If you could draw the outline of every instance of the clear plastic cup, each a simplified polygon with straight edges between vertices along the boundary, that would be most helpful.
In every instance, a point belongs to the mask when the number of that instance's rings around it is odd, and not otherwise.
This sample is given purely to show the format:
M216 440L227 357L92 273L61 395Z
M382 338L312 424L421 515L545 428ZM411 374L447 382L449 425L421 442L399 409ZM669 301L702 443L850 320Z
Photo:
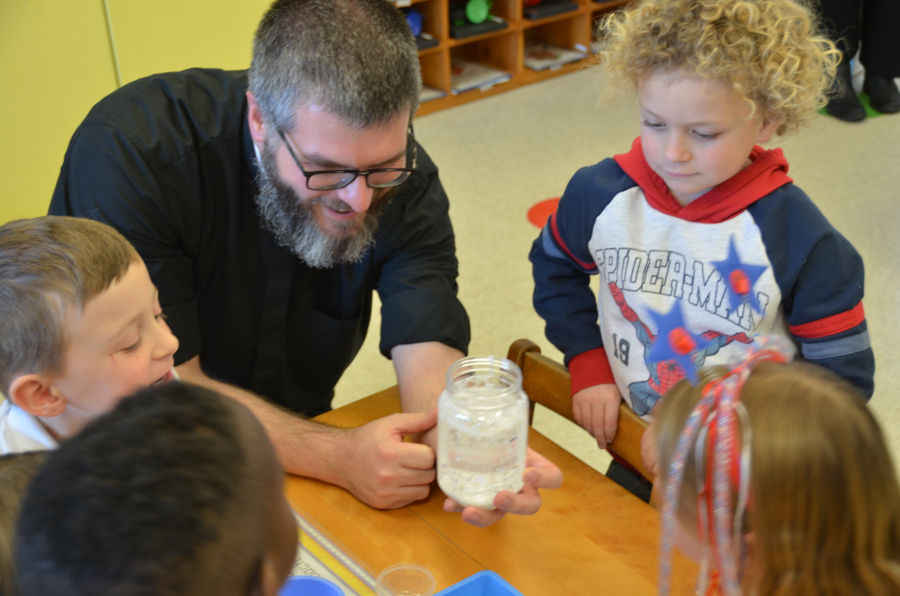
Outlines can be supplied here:
M431 596L434 592L436 585L434 577L428 569L419 564L395 564L384 569L377 578L375 591L377 596Z

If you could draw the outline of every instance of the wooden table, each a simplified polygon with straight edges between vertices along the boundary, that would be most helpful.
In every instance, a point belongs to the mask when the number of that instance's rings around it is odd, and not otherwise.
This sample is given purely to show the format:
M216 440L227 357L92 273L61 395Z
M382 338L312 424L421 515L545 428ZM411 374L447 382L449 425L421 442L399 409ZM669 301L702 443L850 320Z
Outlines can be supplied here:
M341 488L306 478L287 476L286 495L299 512L329 533L356 560L375 575L389 565L404 562L419 563L433 571L439 591L483 569L494 570L526 596L656 595L659 525L656 511L533 429L529 432L529 445L562 468L565 480L561 489L542 491L543 507L533 516L507 515L503 520L487 528L477 528L464 523L458 513L446 513L441 509L445 497L435 483L428 499L396 510L376 510L362 503ZM351 428L401 410L396 386L322 415L316 419L338 427ZM683 557L676 557L673 594L691 594L697 568Z

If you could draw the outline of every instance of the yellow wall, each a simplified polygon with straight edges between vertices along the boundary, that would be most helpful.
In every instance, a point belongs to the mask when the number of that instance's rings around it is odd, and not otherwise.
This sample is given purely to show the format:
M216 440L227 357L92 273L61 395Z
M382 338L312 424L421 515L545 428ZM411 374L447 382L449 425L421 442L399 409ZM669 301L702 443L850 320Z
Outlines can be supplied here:
M117 87L116 69L103 0L0 0L0 181L0 222L45 214L70 137L93 104ZM270 0L108 0L109 16L123 84L150 74L198 66L238 69L249 66L253 31Z
M108 0L123 83L159 72L174 71L194 67L213 67L229 69L246 69L250 64L253 33L270 0L181 0Z
M19 218L45 214L71 134L93 104L117 87L103 9L102 0L0 0L0 157L0 223Z

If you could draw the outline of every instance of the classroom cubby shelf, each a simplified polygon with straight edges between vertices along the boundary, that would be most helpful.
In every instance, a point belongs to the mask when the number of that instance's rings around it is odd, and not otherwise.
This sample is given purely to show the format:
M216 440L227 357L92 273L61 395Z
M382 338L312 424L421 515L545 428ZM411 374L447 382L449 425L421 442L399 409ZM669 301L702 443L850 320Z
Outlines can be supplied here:
M412 6L425 16L423 31L438 40L438 46L420 50L419 55L424 84L445 92L447 96L421 103L416 115L423 115L507 91L582 68L591 56L552 70L533 71L523 65L525 41L541 41L590 53L591 35L597 20L605 14L625 4L628 0L614 0L602 2L591 0L576 0L578 9L537 20L524 18L522 0L493 0L492 15L502 18L508 23L507 28L470 37L457 39L450 36L449 9L450 0L395 0L395 4L400 8ZM476 89L453 95L451 91L451 62L452 58L462 58L506 71L512 76L509 80L486 89Z

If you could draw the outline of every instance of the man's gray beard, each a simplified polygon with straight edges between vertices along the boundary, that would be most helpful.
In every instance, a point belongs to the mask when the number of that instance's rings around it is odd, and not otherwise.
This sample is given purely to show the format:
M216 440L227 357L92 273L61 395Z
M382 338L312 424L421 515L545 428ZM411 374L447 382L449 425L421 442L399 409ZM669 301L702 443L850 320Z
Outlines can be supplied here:
M313 268L329 268L337 264L358 262L362 260L367 250L374 244L380 218L386 209L394 193L394 189L376 189L370 206L359 229L353 232L358 222L334 220L334 224L348 236L336 238L321 229L316 221L314 206L321 204L341 211L349 208L345 202L333 196L325 195L307 199L300 197L295 189L283 182L277 175L277 168L274 153L266 141L257 183L259 191L256 197L264 228L273 234L278 244L289 249L297 257Z

